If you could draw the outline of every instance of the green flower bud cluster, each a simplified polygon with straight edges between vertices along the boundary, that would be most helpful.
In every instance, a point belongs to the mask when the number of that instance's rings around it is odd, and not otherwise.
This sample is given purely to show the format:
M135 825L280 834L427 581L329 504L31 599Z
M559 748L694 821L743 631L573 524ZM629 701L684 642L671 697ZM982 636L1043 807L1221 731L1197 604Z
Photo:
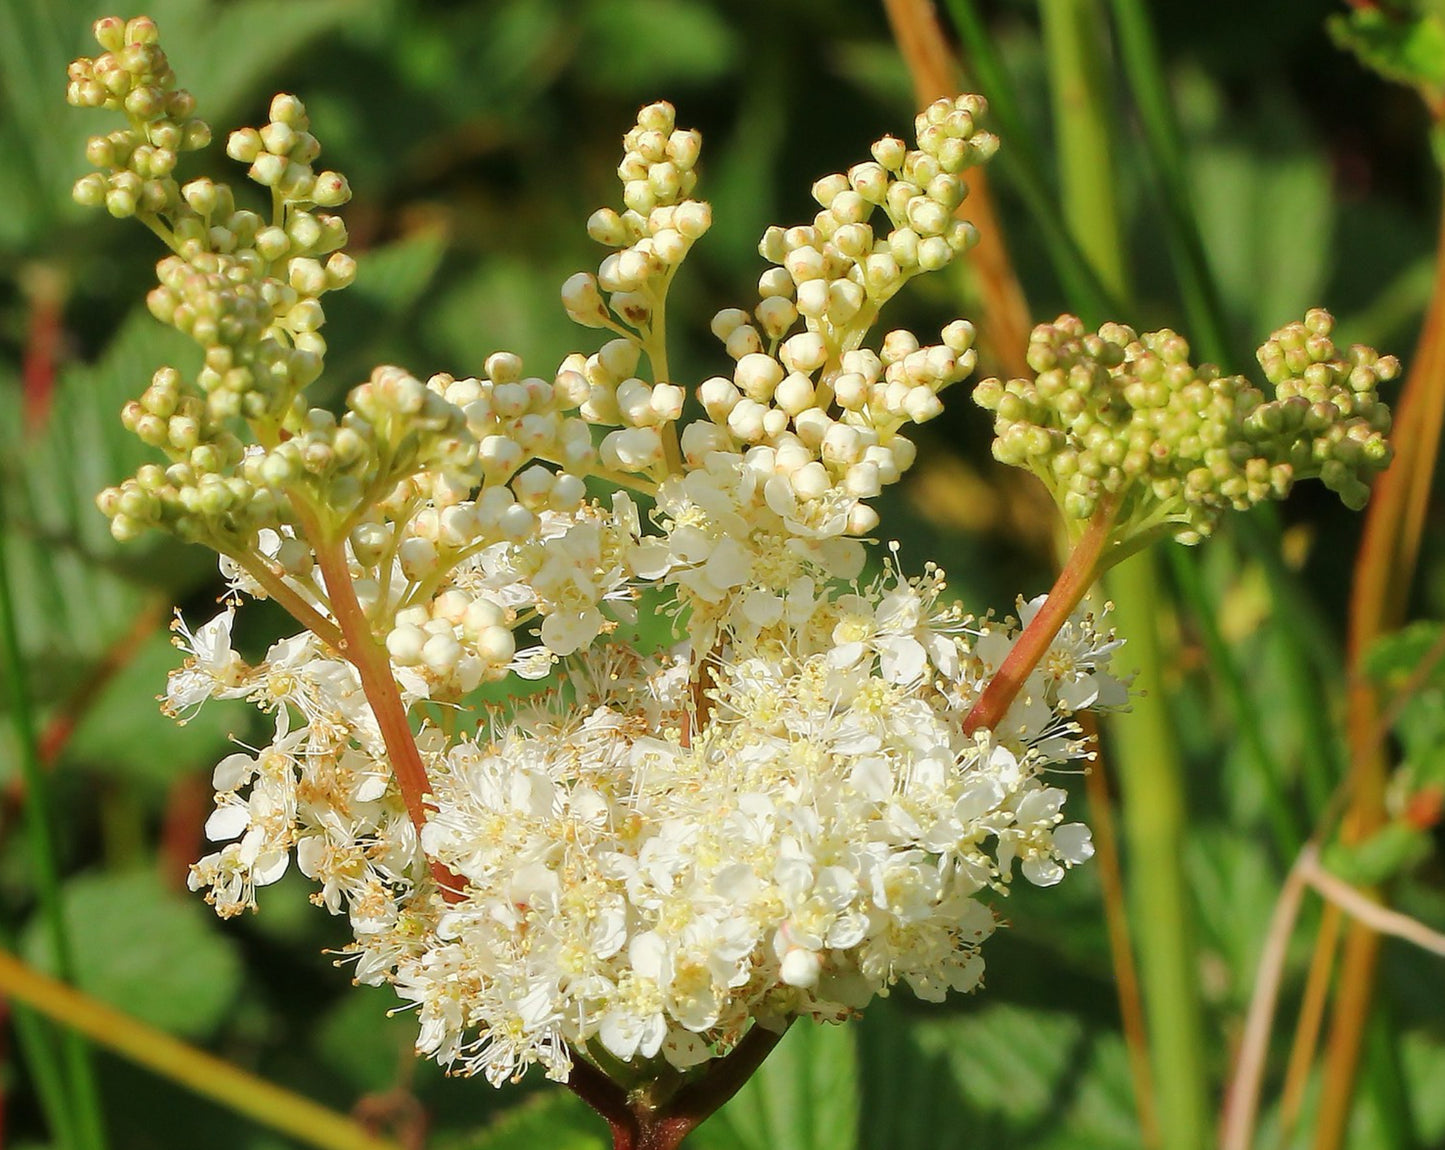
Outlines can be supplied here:
M597 242L617 250L603 260L596 274L579 272L564 283L561 296L568 316L584 327L619 329L618 322L650 341L656 312L660 312L670 280L694 243L712 224L709 204L688 198L697 181L695 169L701 146L700 132L677 129L673 105L661 101L641 108L635 125L624 138L625 155L617 171L623 185L624 212L603 207L588 219L588 234Z
M977 241L975 228L955 215L968 191L960 173L989 159L997 149L998 138L981 127L988 106L980 96L968 95L934 102L916 120L918 148L910 149L900 140L887 136L872 145L873 159L816 181L812 194L822 208L810 226L768 228L759 251L773 266L759 278L760 302L744 323L724 322L726 349L736 360L779 342L802 316L809 331L821 334L833 355L858 346L882 306L915 274L942 269ZM891 227L881 236L870 221L880 207Z
M384 421L374 449L356 447L353 428L307 409L300 393L321 374L325 355L323 294L349 286L356 274L355 260L340 250L348 239L344 223L328 211L350 199L344 176L312 167L320 152L301 100L283 93L273 100L266 126L233 133L227 154L249 166L249 178L271 192L269 217L238 206L232 188L203 177L179 185L173 174L177 153L208 144L211 130L194 117L195 100L177 86L151 20L107 18L93 26L103 54L71 64L68 98L75 105L124 111L129 127L91 140L86 155L106 172L85 176L76 184L76 200L142 219L173 251L158 264L158 285L146 299L154 316L193 338L204 351L204 363L192 382L164 368L141 399L125 408L124 421L143 441L166 452L173 466L140 476L101 496L117 534L128 537L146 526L163 526L194 538L242 536L273 523L277 491L258 492L284 474L338 476L383 456L394 470L419 452ZM247 456L247 474L234 473L243 458L238 420L250 425L246 438L267 445L261 456L271 461L261 483L254 451ZM420 421L408 432L448 437L461 422L407 412ZM283 437L297 441L273 459ZM435 449L445 455L455 448L439 443Z
M69 66L68 103L78 107L102 108L125 113L129 127L89 139L86 154L92 164L103 171L82 176L74 186L73 197L82 205L106 208L116 218L169 212L177 206L181 193L172 175L180 152L201 149L211 141L208 124L194 117L195 101L189 92L177 88L175 75L158 43L158 31L153 21L143 16L126 22L109 16L94 24L95 37L104 51L99 57L78 59Z
M1224 510L1243 510L1267 499L1284 497L1297 480L1319 477L1354 508L1368 496L1364 480L1389 462L1389 413L1376 394L1376 385L1397 375L1398 361L1357 345L1342 358L1329 338L1333 321L1327 312L1317 310L1273 335L1258 353L1277 395L1271 401L1244 376L1223 376L1214 365L1191 366L1188 343L1168 329L1140 336L1124 325L1107 324L1093 334L1074 316L1034 329L1027 358L1036 378L981 382L973 393L976 403L995 414L994 457L1038 474L1070 521L1088 521L1106 499L1114 505L1120 538L1139 538L1165 530L1189 544L1210 534Z

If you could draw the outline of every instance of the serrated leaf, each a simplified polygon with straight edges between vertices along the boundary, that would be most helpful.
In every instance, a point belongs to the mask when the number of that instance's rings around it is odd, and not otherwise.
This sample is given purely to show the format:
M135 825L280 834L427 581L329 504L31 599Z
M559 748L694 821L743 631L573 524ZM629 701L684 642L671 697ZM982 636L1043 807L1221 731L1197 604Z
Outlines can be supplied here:
M769 1058L738 1094L690 1137L697 1150L851 1150L858 1145L859 1086L855 1030L851 1027L820 1024L803 1020L796 1023Z
M1388 79L1421 89L1428 99L1445 84L1445 23L1439 15L1426 13L1416 15L1392 14L1373 6L1360 5L1347 14L1337 14L1328 21L1328 29L1338 45L1354 54L1366 65Z
M64 913L74 952L76 982L81 989L151 1025L191 1039L207 1038L219 1026L240 988L242 966L231 940L220 933L216 920L196 898L165 889L153 873L82 875L67 882L62 892ZM41 923L32 921L22 940L22 953L35 965L50 969L48 936Z
M550 1086L541 1093L511 1108L484 1130L445 1140L437 1139L436 1150L605 1150L611 1145L603 1120L562 1086Z
M997 1003L953 1017L920 1016L883 1002L871 1008L862 1027L863 1146L888 1146L903 1150L969 1150L980 1145L996 1150L1064 1149L1133 1150L1140 1144L1123 1041L1113 1032L1088 1030L1072 1015Z

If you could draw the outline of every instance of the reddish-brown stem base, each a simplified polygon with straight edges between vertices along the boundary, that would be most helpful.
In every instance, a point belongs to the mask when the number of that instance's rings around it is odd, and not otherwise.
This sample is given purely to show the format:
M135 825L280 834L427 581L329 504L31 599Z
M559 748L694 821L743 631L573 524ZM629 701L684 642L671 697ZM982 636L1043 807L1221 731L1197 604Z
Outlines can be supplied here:
M756 1025L728 1055L711 1063L700 1078L684 1087L664 1103L656 1106L631 1099L627 1091L591 1064L576 1057L567 1085L609 1124L615 1150L676 1150L686 1136L736 1094L781 1040L782 1034Z
M1114 523L1115 506L1109 503L1100 506L1070 554L1044 604L1023 631L965 719L964 732L970 734L982 728L991 729L1001 721L1031 673L1044 656L1058 632L1101 574L1101 565Z

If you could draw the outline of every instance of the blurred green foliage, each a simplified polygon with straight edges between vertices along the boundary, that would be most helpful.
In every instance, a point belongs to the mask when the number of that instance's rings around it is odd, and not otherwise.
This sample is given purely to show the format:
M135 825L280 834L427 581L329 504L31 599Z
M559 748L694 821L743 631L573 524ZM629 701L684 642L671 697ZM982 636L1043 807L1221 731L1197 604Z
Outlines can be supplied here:
M398 1099L419 1100L438 1150L602 1147L600 1126L565 1092L494 1091L411 1060L409 1021L386 992L352 991L325 951L346 941L341 924L309 906L296 876L265 892L257 919L218 923L183 890L186 865L200 853L210 765L251 733L246 712L213 705L177 729L150 702L176 658L162 638L171 603L204 614L222 589L207 554L159 537L119 550L90 499L138 462L116 412L159 364L195 354L145 315L141 297L159 253L149 234L81 211L68 198L93 122L63 106L64 69L108 6L88 0L4 0L0 8L0 494L29 693L55 746L65 892L84 989L342 1110L366 1097L372 1113L412 1114ZM808 218L811 180L860 159L870 139L911 125L911 87L879 6L822 0L153 0L169 56L218 133L261 119L273 90L302 94L329 164L347 173L357 197L346 213L362 272L327 324L331 381L338 395L381 361L466 375L498 347L517 351L541 374L591 337L567 323L556 294L563 278L598 261L582 225L595 206L616 200L617 141L640 103L666 97L705 135L704 186L717 222L682 276L670 309L676 376L701 380L724 358L706 328L712 311L748 298L761 228ZM1335 309L1346 337L1408 353L1431 282L1437 185L1424 113L1408 91L1388 86L1330 43L1325 2L1157 6L1202 232L1237 344L1249 346L1317 301ZM1056 891L1018 890L1004 909L1013 927L990 946L987 990L937 1011L889 1000L854 1028L796 1031L743 1094L694 1138L701 1150L1140 1146L1095 877L1088 869ZM1285 560L1263 553L1249 527L1219 539L1197 571L1302 827L1315 825L1339 779L1342 611L1358 525L1317 493L1302 493L1287 511ZM1191 874L1212 1040L1208 1063L1223 1081L1286 860L1268 847L1265 789L1211 672L1197 621L1173 608L1166 623L1178 647L1167 689L1190 774ZM1011 492L988 461L986 420L960 395L926 434L917 475L881 509L910 566L937 558L971 609L1047 587L1047 559L1010 518ZM1445 1009L1439 964L1391 943L1384 982L1386 1031L1369 1056L1399 1081L1403 1112L1367 1093L1348 1144L1365 1149L1445 1145ZM266 1150L288 1144L105 1055L99 1065L113 1145L130 1150ZM1118 175L1142 315L1116 317L1141 328L1184 324L1143 159L1130 147ZM1410 850L1355 860L1359 878L1391 876L1401 907L1445 926L1439 821L1414 828ZM0 734L0 920L19 932L35 909L8 723ZM1044 66L1033 4L1006 0L985 10L1034 132L1049 137ZM1440 671L1398 717L1413 788L1440 784L1445 748ZM1038 320L1063 307L1060 286L1006 182L998 190L1013 256ZM1439 84L1439 20L1428 13L1402 43L1336 21L1340 39ZM47 1146L24 1065L3 1051L4 1146ZM920 331L976 305L971 284L958 278L900 302L897 321ZM1445 538L1437 503L1425 540L1417 616L1445 612ZM1436 624L1406 635L1379 656L1380 677L1409 675L1441 633ZM259 651L282 622L255 615L242 643ZM1293 966L1284 1018L1301 986Z

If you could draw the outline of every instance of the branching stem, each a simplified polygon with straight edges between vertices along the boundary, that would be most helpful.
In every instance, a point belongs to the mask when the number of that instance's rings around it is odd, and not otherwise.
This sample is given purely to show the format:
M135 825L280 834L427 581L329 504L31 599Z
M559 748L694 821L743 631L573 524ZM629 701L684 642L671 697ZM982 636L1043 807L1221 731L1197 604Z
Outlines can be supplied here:
M1113 500L1101 503L1076 544L1042 607L1022 632L964 721L964 732L970 734L981 728L993 728L1001 721L1031 673L1043 658L1056 635L1109 563L1108 547L1118 505Z

